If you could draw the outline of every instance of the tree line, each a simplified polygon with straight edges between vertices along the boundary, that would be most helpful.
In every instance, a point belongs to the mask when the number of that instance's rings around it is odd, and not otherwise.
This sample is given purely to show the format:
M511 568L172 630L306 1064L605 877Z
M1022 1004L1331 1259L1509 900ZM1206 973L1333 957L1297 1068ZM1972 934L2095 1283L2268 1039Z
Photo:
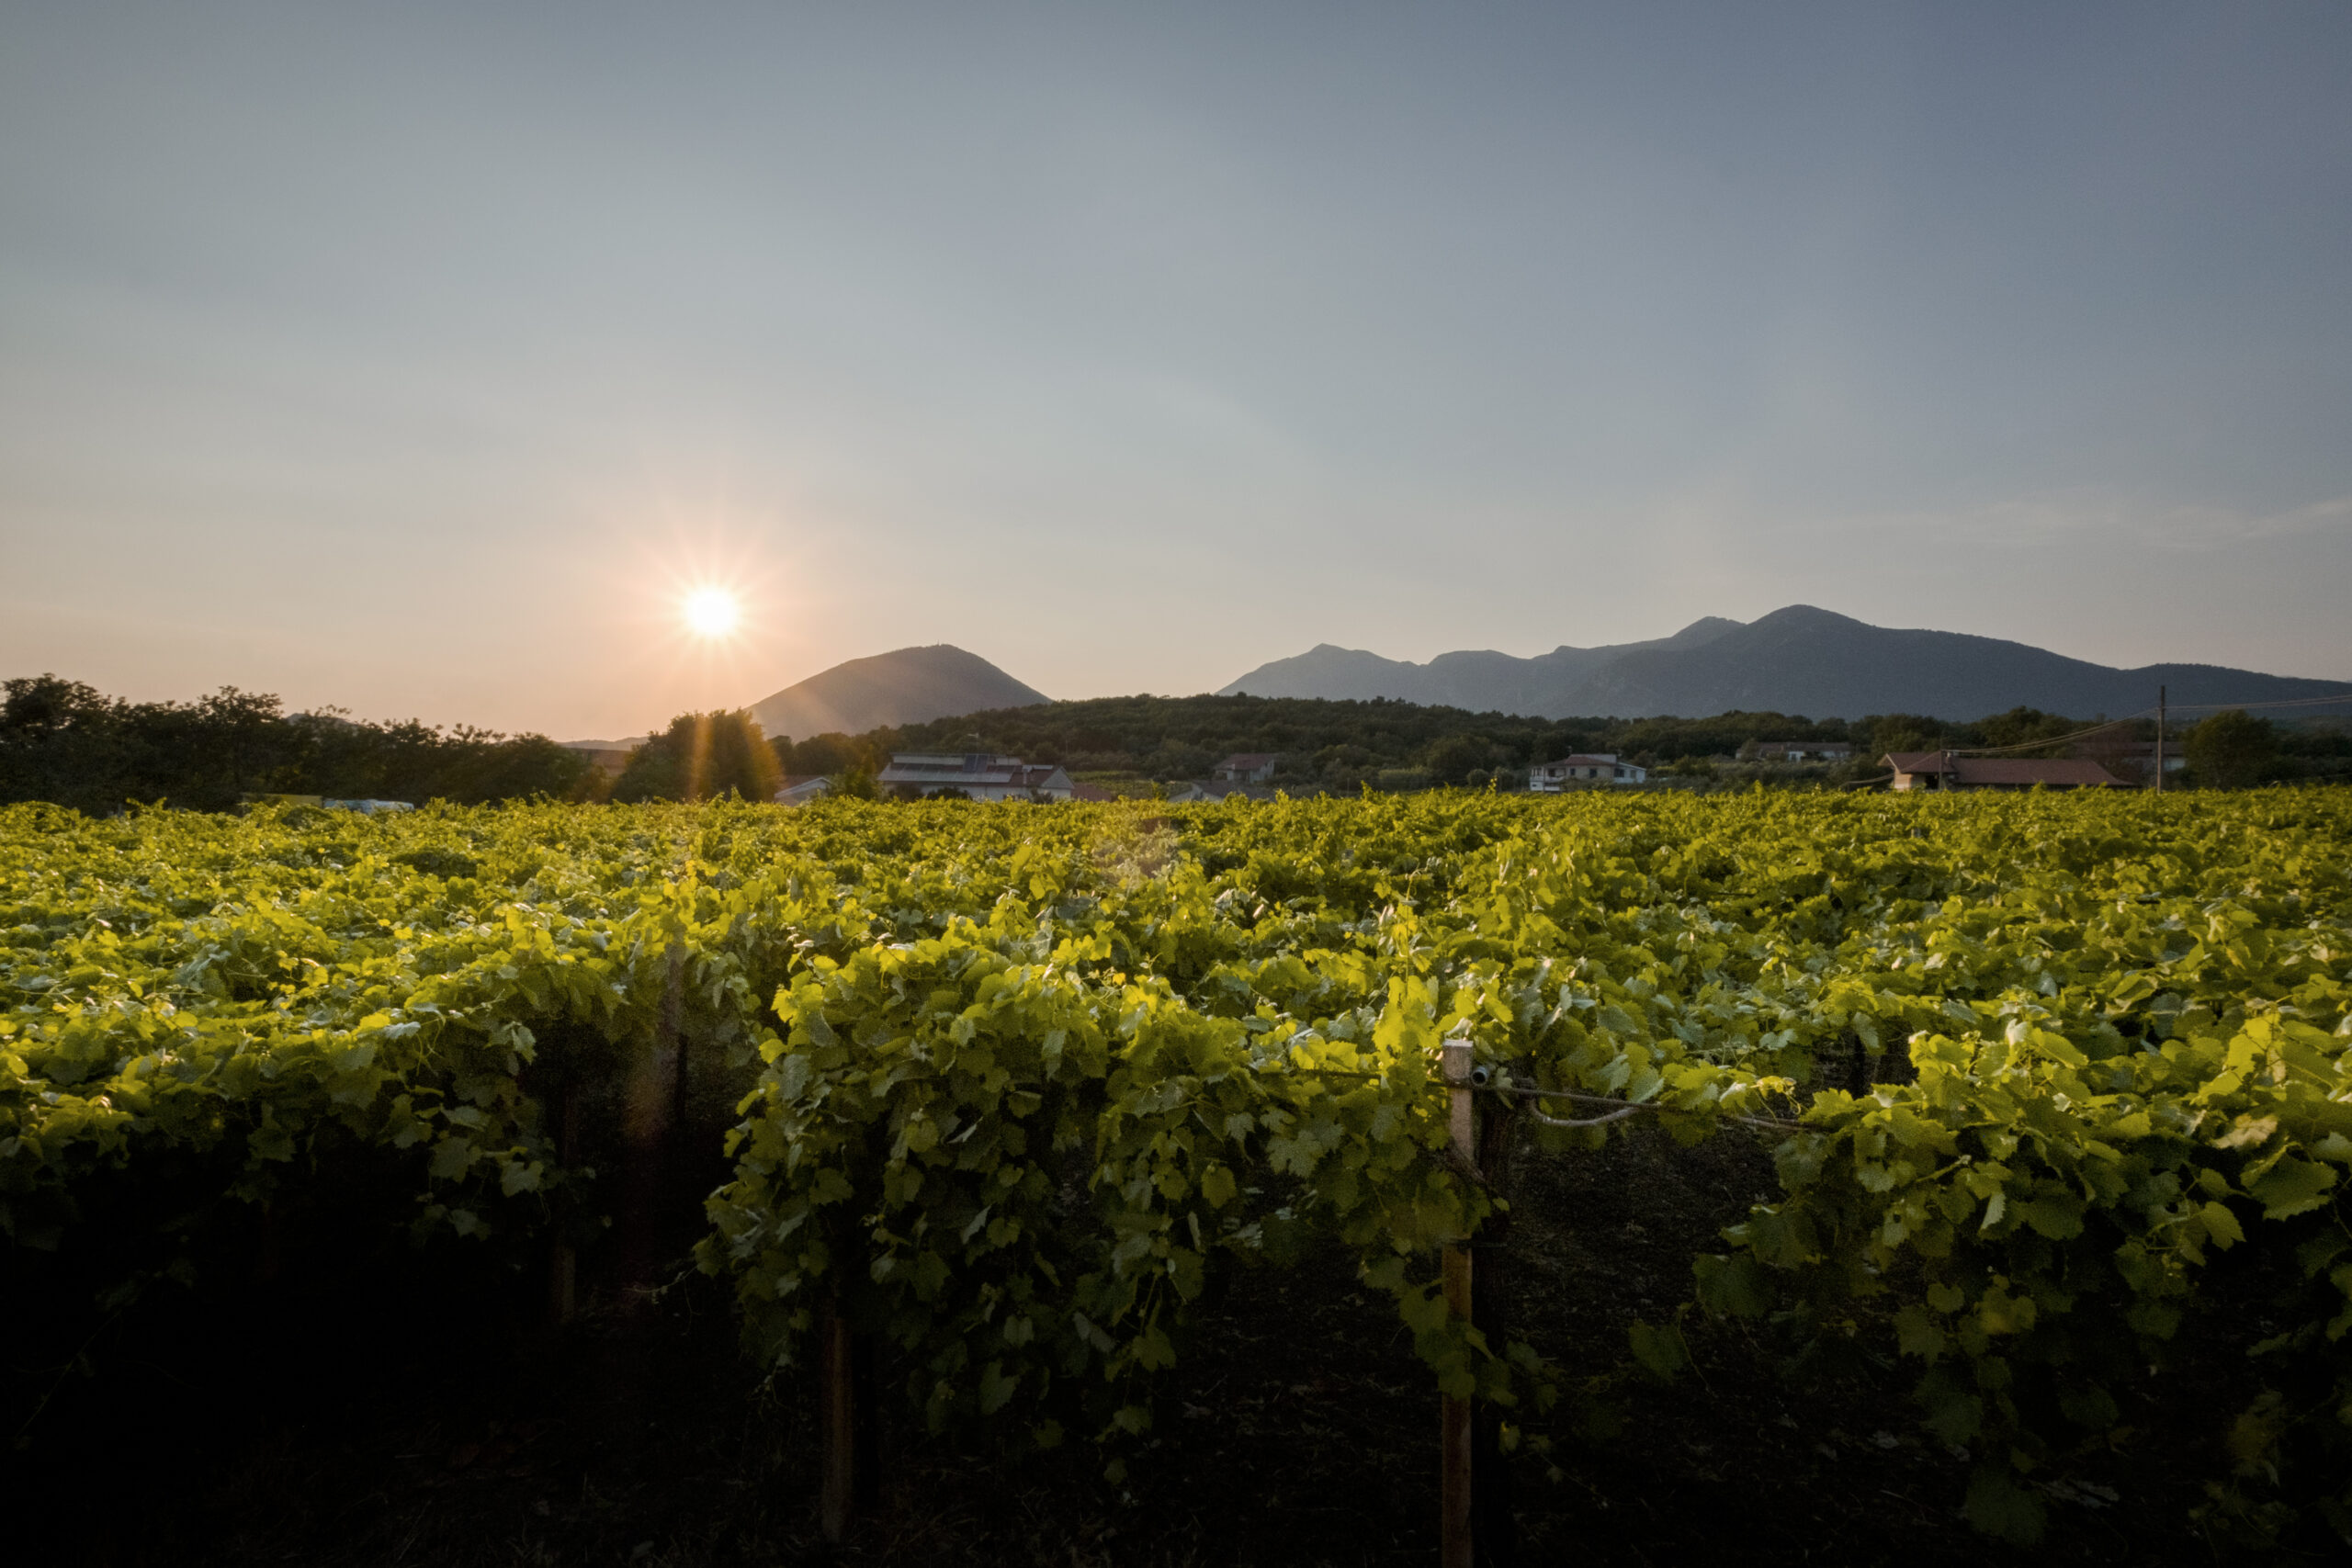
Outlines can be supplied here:
M226 687L193 702L134 703L103 694L86 683L46 674L6 680L0 691L0 802L47 801L96 816L111 815L136 802L204 810L231 810L250 794L285 794L478 804L528 797L586 798L594 790L594 770L585 757L541 735L510 736L464 726L446 729L414 721L369 724L337 711L287 714L279 697Z
M1348 790L1398 778L1442 785L1522 784L1529 766L1571 754L1604 752L1668 774L1720 774L1763 741L1843 743L1852 748L1852 762L1830 773L1850 779L1878 773L1878 758L1891 751L2024 747L2018 755L2056 754L2066 748L2052 742L2098 722L2021 707L1966 723L1906 713L1822 720L1775 712L1730 712L1704 718L1542 717L1392 702L1232 696L1103 698L992 711L851 736L820 737L790 748L798 773L829 772L838 759L885 760L892 750L994 751L1059 762L1075 773L1127 773L1162 781L1204 777L1227 754L1278 753L1276 784ZM2335 720L2287 728L2239 713L2214 716L2186 734L2193 770L2205 784L2235 784L2342 773L2352 766L2352 742ZM2135 720L2107 733L2110 740L2153 740L2154 725Z
M2059 754L2086 721L2022 707L1963 724L1901 713L1852 720L1740 711L1702 718L1546 718L1400 703L1227 696L1104 698L996 710L850 736L765 737L747 712L684 713L634 750L617 779L600 774L584 755L541 736L355 720L337 711L288 715L278 697L226 688L191 703L130 703L52 674L6 681L0 708L0 801L44 800L104 816L136 801L220 811L251 795L277 793L475 804L537 796L574 800L769 799L787 776L826 776L836 792L870 797L892 751L993 752L1060 764L1074 773L1168 781L1204 777L1227 754L1275 753L1275 784L1298 792L1435 785L1521 787L1531 764L1575 753L1610 752L1670 777L1770 775L1776 770L1749 761L1758 742L1845 743L1853 758L1806 776L1854 782L1876 773L1886 751L2022 747L2012 755ZM2219 787L2352 773L2352 739L2339 719L2284 727L2237 711L2212 716L2185 731L2191 782ZM2153 739L2153 726L2140 720L2107 732L2106 740Z
M1374 699L1369 701L1207 695L1179 698L1144 695L1084 700L987 712L873 732L858 739L874 750L995 751L1057 761L1074 773L1131 773L1162 781L1204 777L1227 755L1244 751L1280 755L1275 783L1348 789L1398 771L1422 773L1432 784L1481 784L1559 756L1605 750L1633 760L1734 752L1754 739L1848 740L1848 724L1772 713L1729 713L1707 719L1550 718Z

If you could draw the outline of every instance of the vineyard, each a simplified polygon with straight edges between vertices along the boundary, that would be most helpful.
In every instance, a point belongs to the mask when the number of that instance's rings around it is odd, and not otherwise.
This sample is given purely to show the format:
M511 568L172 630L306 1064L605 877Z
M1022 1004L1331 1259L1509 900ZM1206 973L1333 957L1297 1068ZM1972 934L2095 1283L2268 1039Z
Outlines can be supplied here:
M1154 1465L1170 1384L1225 1292L1336 1253L1419 1358L1432 1424L1442 1399L1474 1413L1481 1464L1573 1495L1590 1435L1692 1378L1695 1344L1726 1342L1799 1379L1861 1361L1894 1370L1910 1403L1902 1443L1950 1461L1949 1515L2019 1545L2163 1443L2198 1483L2133 1499L2212 1547L2352 1541L2352 800L2335 791L2239 795L1510 798L1464 793L1220 807L885 806L437 808L379 819L288 807L231 819L158 810L100 821L43 806L0 810L0 1218L13 1317L8 1418L35 1454L82 1364L128 1353L107 1324L166 1321L230 1280L304 1267L304 1239L341 1216L525 1292L551 1325L697 1270L732 1300L743 1380L786 1385L851 1355L864 1403L913 1431L974 1437L1007 1468L1076 1452L1113 1495ZM1606 1359L1549 1353L1530 1237L1580 1220L1544 1210L1547 1172L1597 1168L1623 1139L1768 1168L1777 1187L1725 1213L1645 1312L1611 1322ZM1447 1272L1475 1254L1486 1286L1466 1315Z

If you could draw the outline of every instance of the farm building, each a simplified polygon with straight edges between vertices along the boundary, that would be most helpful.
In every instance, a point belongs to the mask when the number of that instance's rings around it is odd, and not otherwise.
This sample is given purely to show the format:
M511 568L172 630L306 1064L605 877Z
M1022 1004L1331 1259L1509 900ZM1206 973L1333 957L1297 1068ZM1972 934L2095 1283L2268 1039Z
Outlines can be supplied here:
M1948 751L1887 753L1882 762L1894 773L1892 788L1897 791L2021 790L2038 786L2057 789L2132 787L2094 761L2080 758L2034 759L1965 756Z
M1018 758L978 753L896 753L876 781L884 791L908 798L918 798L952 791L978 801L1069 800L1073 795L1073 782L1064 768L1051 764L1027 764Z

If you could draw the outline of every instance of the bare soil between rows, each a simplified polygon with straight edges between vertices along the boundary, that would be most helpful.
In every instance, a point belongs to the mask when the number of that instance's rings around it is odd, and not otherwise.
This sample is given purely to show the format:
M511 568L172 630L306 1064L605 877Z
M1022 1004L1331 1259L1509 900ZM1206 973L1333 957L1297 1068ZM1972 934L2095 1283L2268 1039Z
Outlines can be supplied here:
M101 1375L75 1381L9 1461L11 1533L44 1563L409 1565L888 1563L1343 1565L1432 1562L1437 1557L1437 1396L1389 1303L1358 1285L1351 1258L1330 1248L1289 1269L1250 1269L1197 1321L1181 1365L1163 1381L1157 1428L1114 1485L1088 1445L1011 1460L983 1438L925 1436L906 1408L883 1402L877 1498L839 1549L819 1539L813 1382L802 1376L762 1383L741 1355L722 1287L689 1275L639 1311L591 1308L560 1344L515 1337L488 1285L479 1302L445 1279L410 1289L361 1269L217 1315L175 1318L173 1336L112 1346ZM1595 1154L1521 1156L1508 1291L1512 1326L1566 1368L1577 1396L1528 1428L1554 1445L1511 1461L1518 1562L1953 1564L2018 1562L2157 1563L2212 1561L2216 1548L2190 1523L2237 1391L2227 1366L2175 1368L2129 1438L2048 1475L2052 1529L2041 1548L2017 1552L1976 1536L1958 1516L1967 1465L1917 1429L1905 1392L1917 1372L1870 1352L1892 1339L1866 1322L1845 1362L1797 1367L1738 1325L1690 1325L1693 1370L1664 1385L1629 1366L1627 1325L1665 1321L1690 1292L1690 1258L1774 1184L1766 1150L1729 1136L1691 1150L1640 1131Z

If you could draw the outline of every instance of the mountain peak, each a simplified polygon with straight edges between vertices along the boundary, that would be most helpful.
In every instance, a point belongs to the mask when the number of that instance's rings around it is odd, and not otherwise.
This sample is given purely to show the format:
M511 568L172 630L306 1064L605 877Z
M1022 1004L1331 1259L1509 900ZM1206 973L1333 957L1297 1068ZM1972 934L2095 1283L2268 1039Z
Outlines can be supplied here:
M1035 705L1051 700L980 657L948 643L908 648L842 662L752 705L752 714L768 736L803 739L823 733L860 734L877 728L916 724L989 709Z
M1790 604L1748 623L1751 627L1809 626L1864 626L1868 624L1849 616L1808 604Z
M1691 623L1664 640L1668 644L1678 646L1696 646L1741 628L1746 623L1720 616L1704 616Z

